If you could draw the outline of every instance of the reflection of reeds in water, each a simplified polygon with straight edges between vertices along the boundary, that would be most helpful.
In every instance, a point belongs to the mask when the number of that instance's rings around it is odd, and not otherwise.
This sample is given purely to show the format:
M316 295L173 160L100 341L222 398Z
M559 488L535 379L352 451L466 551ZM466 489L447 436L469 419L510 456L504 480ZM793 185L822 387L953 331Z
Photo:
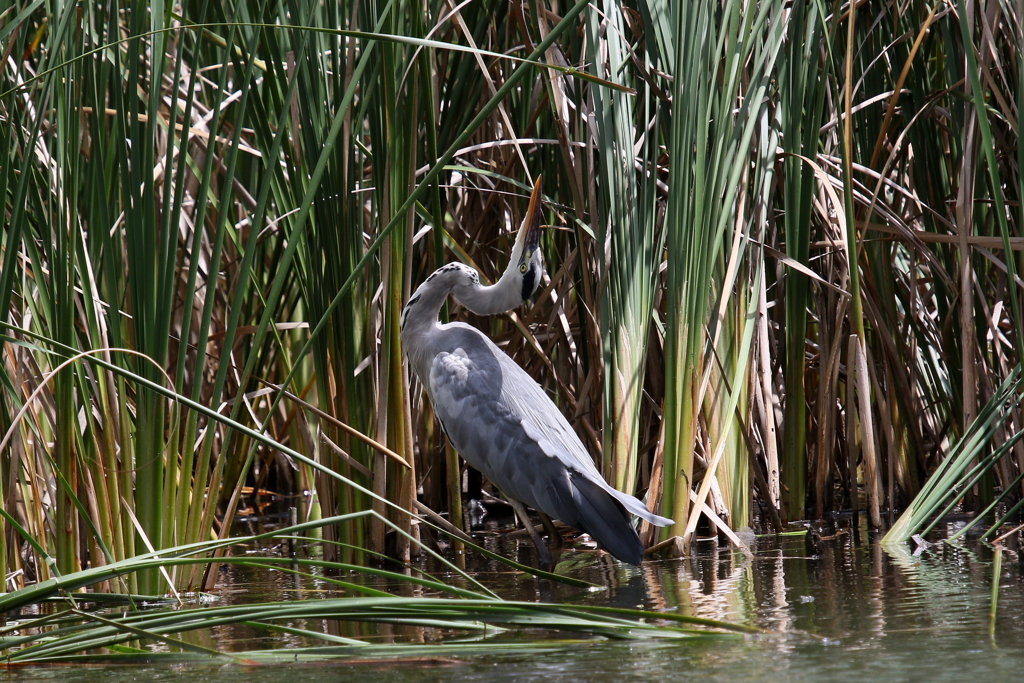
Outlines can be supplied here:
M816 554L809 554L803 538L758 539L752 561L738 553L722 550L705 552L685 561L652 563L642 569L647 606L655 610L754 624L775 633L806 634L868 649L889 647L885 643L898 642L912 648L916 638L940 638L942 648L951 643L984 643L989 639L995 554L981 543L958 549L941 543L913 554L903 547L884 547L877 543L857 545L848 529L820 540ZM1020 574L1020 568L1002 563L1002 589L998 603L996 641L1017 642L1024 625L1013 611L1024 605L1024 592L1007 581ZM799 641L780 639L771 646L790 651Z
M1013 515L1024 491L1018 368L1021 323L1014 281L1020 229L1020 6L1008 2L954 12L918 2L891 12L861 5L836 12L781 0L622 4L609 1L525 8L503 2L366 4L182 3L182 17L135 0L114 11L100 2L0 14L0 184L5 224L0 291L5 335L0 410L1 566L15 585L123 560L141 552L226 536L243 486L314 492L311 519L375 510L404 533L388 533L377 517L353 515L323 530L326 558L363 563L367 550L412 559L418 527L407 514L417 501L459 523L463 474L416 387L406 383L395 320L411 288L445 260L470 262L488 282L503 269L529 178L545 176L547 276L535 302L506 317L476 320L454 305L449 315L483 328L554 395L609 479L675 520L680 552L695 538L705 502L723 529L751 525L755 499L776 523L853 508L863 487L872 525L908 509L890 541L927 529L949 506L964 505L990 524L999 508ZM104 588L152 593L167 587L155 568ZM192 566L169 569L178 587L210 586L217 576Z

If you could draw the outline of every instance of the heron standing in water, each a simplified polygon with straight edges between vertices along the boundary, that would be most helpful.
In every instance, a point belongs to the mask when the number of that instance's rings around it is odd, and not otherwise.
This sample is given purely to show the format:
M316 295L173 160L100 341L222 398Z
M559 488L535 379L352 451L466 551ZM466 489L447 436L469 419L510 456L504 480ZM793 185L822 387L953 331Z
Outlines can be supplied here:
M446 436L460 455L504 494L531 535L545 570L553 568L552 555L530 522L523 504L537 509L553 543L560 548L561 538L548 516L586 533L617 559L639 566L645 550L631 522L631 513L661 527L674 521L651 513L641 501L612 487L601 476L586 449L564 416L536 381L480 331L464 323L439 324L438 312L450 292L465 308L479 315L496 315L518 307L536 292L544 269L539 243L542 218L539 177L531 195L528 212L517 236L509 264L497 284L483 287L475 270L461 263L450 263L436 270L420 285L404 307L401 318L401 342L411 366L428 395Z

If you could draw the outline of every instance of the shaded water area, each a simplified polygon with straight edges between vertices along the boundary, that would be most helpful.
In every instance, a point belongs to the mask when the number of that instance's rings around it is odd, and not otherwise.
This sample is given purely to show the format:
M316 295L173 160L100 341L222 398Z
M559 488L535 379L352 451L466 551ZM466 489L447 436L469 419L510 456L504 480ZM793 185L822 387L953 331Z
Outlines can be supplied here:
M510 648L495 654L448 654L440 644L464 638L466 634L426 628L303 622L300 627L366 638L375 642L438 644L437 653L394 660L245 667L237 665L88 666L13 669L0 673L0 681L195 681L259 683L265 681L381 681L485 681L847 681L1017 681L1024 675L1024 577L1016 543L1003 556L997 613L991 635L992 549L974 542L955 548L941 542L919 550L886 551L862 532L859 543L848 528L825 533L758 537L752 558L709 542L699 543L694 558L655 560L635 569L590 551L566 552L558 571L608 588L594 593L511 572L497 562L469 559L468 570L503 598L644 608L743 623L765 629L765 635L698 643L579 639L571 634L515 631L497 636L473 636L481 643L496 638ZM224 567L217 604L271 601L341 595L325 582L270 570ZM198 643L226 650L285 648L306 643L288 636L235 626L214 629ZM492 531L481 536L488 548L533 563L533 547ZM421 567L454 585L460 580L426 561ZM281 546L252 550L280 555ZM412 589L376 584L407 595Z

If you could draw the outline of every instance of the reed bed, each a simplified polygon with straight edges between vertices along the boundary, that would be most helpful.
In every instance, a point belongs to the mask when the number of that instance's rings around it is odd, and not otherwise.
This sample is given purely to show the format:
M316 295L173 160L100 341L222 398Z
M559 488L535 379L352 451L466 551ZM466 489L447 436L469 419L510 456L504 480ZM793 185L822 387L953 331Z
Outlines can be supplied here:
M888 540L904 540L953 506L979 513L993 529L1021 506L1024 464L1019 381L1024 217L1018 124L1024 93L1020 5L1002 2L787 3L783 0L511 2L249 0L60 2L23 0L0 8L0 191L4 203L0 305L2 330L0 562L10 591L175 547L226 539L244 487L311 492L308 519L338 518L322 530L327 561L361 566L380 553L407 563L421 551L421 508L439 512L461 527L465 475L403 364L397 320L409 290L445 261L463 260L491 281L501 272L533 178L543 172L548 229L542 241L548 273L534 304L496 319L475 319L453 304L443 315L470 321L502 344L555 398L609 480L677 523L643 537L685 554L696 533L731 532L758 522L772 528L842 510L863 510L870 528L890 528ZM146 594L205 586L199 564L147 564L97 589Z

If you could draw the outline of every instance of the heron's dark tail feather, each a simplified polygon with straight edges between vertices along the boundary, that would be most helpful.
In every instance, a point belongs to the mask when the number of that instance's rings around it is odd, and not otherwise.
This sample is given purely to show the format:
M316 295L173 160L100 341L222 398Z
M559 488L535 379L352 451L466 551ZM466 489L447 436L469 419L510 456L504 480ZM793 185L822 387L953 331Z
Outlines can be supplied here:
M638 535L631 524L631 517L622 504L601 487L583 476L573 475L571 481L573 496L579 515L576 524L572 524L592 537L607 551L620 560L633 565L640 565L644 555L644 549Z

